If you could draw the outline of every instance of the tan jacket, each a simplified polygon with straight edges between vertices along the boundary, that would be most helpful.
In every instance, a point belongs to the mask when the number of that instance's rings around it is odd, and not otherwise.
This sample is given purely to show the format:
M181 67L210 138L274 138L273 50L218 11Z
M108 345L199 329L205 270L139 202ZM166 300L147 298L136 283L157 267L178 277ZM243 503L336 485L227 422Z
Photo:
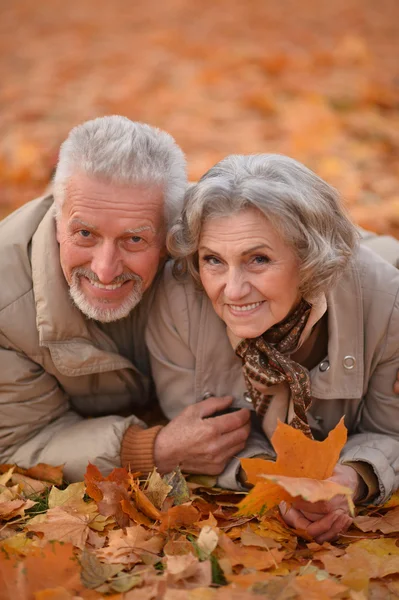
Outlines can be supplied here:
M59 261L59 250L55 235L55 224L52 212L52 195L27 204L0 223L0 463L11 462L27 467L36 463L66 464L65 475L68 481L82 479L89 459L105 473L120 465L121 440L129 424L140 423L131 413L148 401L149 365L144 343L144 330L148 305L148 294L129 317L101 328L87 319L72 303Z
M360 461L369 463L377 475L380 491L376 503L386 499L399 484L399 397L394 395L392 388L399 365L399 271L367 248L361 246L355 259L332 292L327 296L328 312L328 354L311 373L313 402L309 414L309 422L317 438L324 438L344 414L349 438L340 458L341 462ZM241 361L235 354L227 337L225 325L215 313L207 296L196 290L191 280L179 283L172 277L170 262L166 267L150 316L146 337L151 356L152 369L161 406L169 418L176 416L184 407L195 401L200 401L207 392L218 395L232 394L236 406L252 408L245 399L245 385L241 368ZM270 451L269 441L258 431L254 431L242 455L251 456ZM236 487L237 460L233 460L219 479L220 484L226 487ZM395 261L399 256L399 243L388 237L377 249L387 247ZM374 245L377 238L369 237Z

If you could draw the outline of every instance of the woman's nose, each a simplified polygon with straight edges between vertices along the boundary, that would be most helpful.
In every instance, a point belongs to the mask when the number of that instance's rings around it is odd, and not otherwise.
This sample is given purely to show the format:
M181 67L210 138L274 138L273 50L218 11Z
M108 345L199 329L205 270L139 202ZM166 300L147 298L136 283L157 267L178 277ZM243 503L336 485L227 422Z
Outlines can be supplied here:
M118 249L111 243L105 242L95 248L91 266L92 271L96 274L100 282L106 285L112 283L115 278L123 273L123 264L120 258Z
M229 269L226 280L224 292L226 299L232 301L236 301L241 299L248 295L250 291L250 284L245 277L244 273L239 269Z

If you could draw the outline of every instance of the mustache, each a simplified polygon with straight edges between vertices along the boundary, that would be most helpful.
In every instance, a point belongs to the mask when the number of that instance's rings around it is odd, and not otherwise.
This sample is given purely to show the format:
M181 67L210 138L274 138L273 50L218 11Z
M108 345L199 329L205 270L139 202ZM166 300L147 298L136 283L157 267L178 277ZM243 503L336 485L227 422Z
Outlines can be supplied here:
M75 281L82 276L90 279L95 282L102 283L96 273L89 269L82 267L77 267L72 270L72 277ZM124 282L133 280L137 282L142 283L142 278L138 275L132 272L123 273L114 278L110 284L111 285L124 283Z

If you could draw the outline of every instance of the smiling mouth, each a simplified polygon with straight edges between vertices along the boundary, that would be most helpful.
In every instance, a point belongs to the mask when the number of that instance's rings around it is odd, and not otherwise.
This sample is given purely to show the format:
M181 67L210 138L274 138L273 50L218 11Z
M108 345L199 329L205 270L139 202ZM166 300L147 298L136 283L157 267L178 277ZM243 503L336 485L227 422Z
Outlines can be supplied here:
M239 312L248 312L257 308L265 301L260 301L254 303L243 305L238 305L228 304L228 307L232 310Z
M106 285L99 282L95 281L89 279L90 284L95 287L100 289L109 290L113 290L118 289L123 286L125 282L118 283L114 284L110 284Z

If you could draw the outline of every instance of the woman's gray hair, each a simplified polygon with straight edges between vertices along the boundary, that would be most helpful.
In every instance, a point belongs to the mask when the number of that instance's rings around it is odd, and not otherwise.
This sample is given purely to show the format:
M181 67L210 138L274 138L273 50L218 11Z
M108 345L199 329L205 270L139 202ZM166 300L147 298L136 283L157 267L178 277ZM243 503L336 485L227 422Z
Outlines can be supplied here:
M178 276L188 272L200 283L198 265L198 248L202 225L208 219L231 215L245 209L255 208L262 212L287 245L291 247L298 259L300 272L300 290L304 298L310 301L331 288L350 260L357 242L358 235L354 226L346 214L337 191L305 166L295 160L285 156L272 154L254 155L231 155L214 166L196 183L191 185L186 191L182 215L169 232L167 243L169 251L176 259L173 272Z
M171 135L157 128L141 123L132 121L123 116L107 116L88 121L72 129L67 138L61 146L58 163L54 178L54 193L56 216L59 217L65 197L66 184L73 175L80 173L96 177L116 185L147 185L162 186L164 190L165 206L165 215L167 224L171 224L181 212L184 193L187 187L186 161L184 154Z

